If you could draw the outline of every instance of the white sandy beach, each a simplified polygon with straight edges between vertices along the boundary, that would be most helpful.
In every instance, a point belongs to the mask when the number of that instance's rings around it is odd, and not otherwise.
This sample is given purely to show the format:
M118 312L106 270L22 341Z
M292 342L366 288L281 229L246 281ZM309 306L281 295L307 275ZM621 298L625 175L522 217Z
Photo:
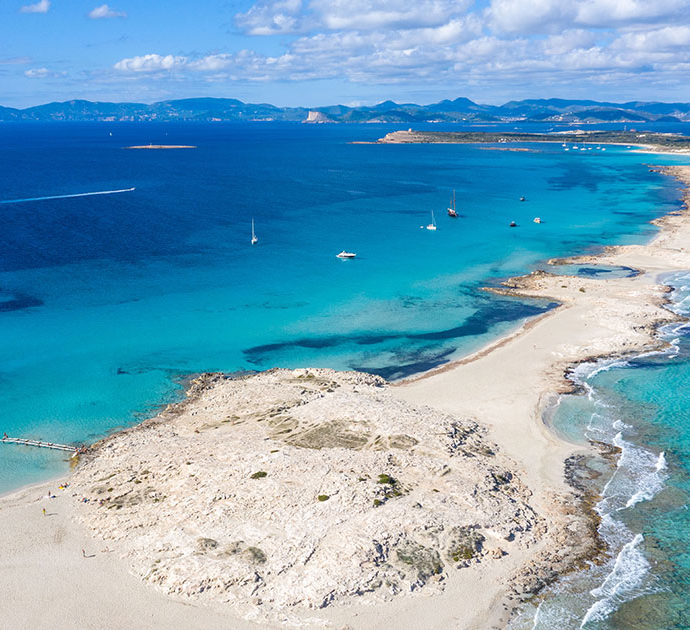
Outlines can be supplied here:
M390 506L437 505L430 485L424 485L425 466L442 465L446 456L412 411L431 406L430 416L444 422L444 414L488 428L488 435L477 433L474 456L491 442L498 447L495 461L510 466L516 480L515 498L531 506L538 518L500 544L501 557L494 542L463 568L445 567L440 584L429 578L414 591L376 600L347 598L319 610L295 605L285 619L260 616L260 624L247 621L246 606L231 606L187 592L170 597L141 579L147 556L137 532L147 528L126 510L101 510L94 499L86 505L79 500L92 490L96 476L111 469L121 475L113 485L131 492L140 480L122 473L124 462L147 460L147 467L161 466L157 482L183 510L183 497L192 490L181 482L167 460L158 460L157 450L174 449L176 439L200 440L210 418L236 412L237 400L229 407L221 384L184 406L181 413L171 411L153 428L109 438L79 469L66 490L58 490L58 481L26 489L0 499L0 524L6 542L0 566L3 617L11 628L224 628L285 627L289 625L340 628L502 628L511 605L507 598L529 593L545 574L568 570L595 552L585 539L589 533L581 515L572 512L579 499L564 477L564 461L574 453L590 451L562 441L542 421L542 410L556 395L572 387L564 376L569 368L585 359L633 353L658 344L654 335L657 325L677 318L664 307L667 289L658 283L660 273L690 269L690 216L687 209L659 220L660 233L649 245L608 248L602 255L571 259L583 262L628 266L642 271L637 277L605 280L537 273L512 281L506 293L555 299L561 306L473 356L420 377L385 388L381 404L398 412L395 401L410 408L409 432L419 444L401 452L378 446L346 452L342 447L306 452L332 456L332 470L360 457L380 467L383 459L414 487L408 495L363 515L358 524L375 522ZM448 492L448 501L461 503L461 475L469 494L486 494L480 474L484 459L449 460L458 480ZM277 449L286 453L281 470L295 476L303 464L296 445L271 433ZM198 554L189 556L187 564L172 564L172 555L156 551L169 565L167 584L186 583L177 570L206 570ZM371 406L371 430L394 439L386 418ZM146 541L151 548L182 544L157 534ZM690 166L667 169L686 185L690 185ZM490 504L498 518L507 513L500 492ZM154 522L157 508L148 506L152 532L164 532L166 523ZM212 476L213 462L205 459L198 472ZM235 459L251 469L259 460L243 460L239 449ZM353 492L353 504L342 502L344 522L357 498ZM335 480L339 497L345 495L342 476ZM270 439L252 430L243 439ZM312 491L305 474L297 486ZM346 564L347 557L333 554L332 562ZM160 431L160 445L145 431ZM276 510L285 509L279 505L280 488L276 487ZM273 448L261 462L272 462ZM49 488L58 496L54 499L45 498ZM292 505L296 520L302 514ZM402 528L405 512L399 507ZM180 457L188 442L181 442ZM369 398L379 401L373 389ZM232 521L237 528L248 524Z

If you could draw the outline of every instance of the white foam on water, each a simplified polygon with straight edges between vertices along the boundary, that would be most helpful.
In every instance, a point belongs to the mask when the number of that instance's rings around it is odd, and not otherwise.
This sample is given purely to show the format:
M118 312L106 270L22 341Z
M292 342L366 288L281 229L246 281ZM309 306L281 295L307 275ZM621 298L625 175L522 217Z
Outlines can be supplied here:
M533 621L532 630L536 630L537 629L540 622L540 614L542 606L544 602L542 599L537 607L535 613Z
M656 454L651 451L628 442L624 438L621 430L613 437L613 444L621 450L617 463L616 471L607 482L602 491L606 507L618 511L630 508L643 501L649 501L662 490L667 476L665 472L666 462L664 453Z
M614 368L625 367L629 365L628 360L603 360L599 362L593 371L589 373L587 378L590 379L594 377L598 374L609 370Z
M580 625L582 629L589 623L603 620L619 607L634 591L640 587L646 574L649 570L650 565L639 548L644 539L641 534L637 534L633 539L624 545L617 556L612 570L606 577L601 586L594 589L590 592L593 597L599 598L586 612Z
M664 451L662 451L659 455L655 467L657 471L661 471L666 469L667 468L667 464Z
M609 404L589 381L597 375L610 369L631 365L628 361L612 359L579 365L571 374L572 380L582 388L593 408L586 430L621 449L615 470L602 490L602 497L596 507L601 519L598 531L613 553L618 552L615 558L602 567L592 566L586 581L596 580L600 585L588 592L595 600L583 614L575 612L587 591L572 591L572 597L579 593L572 602L546 599L542 601L533 616L533 628L578 627L584 628L602 622L624 603L654 588L648 584L651 567L642 550L644 539L642 534L633 532L616 516L623 510L635 509L636 504L653 499L663 488L668 475L665 452L656 453L626 440L624 436L635 428L619 417L616 406ZM690 322L677 322L663 327L660 331L662 338L669 342L670 347L639 354L635 359L659 355L672 359L681 353L682 338L690 332ZM673 276L671 282L676 288L674 304L669 305L669 309L682 315L690 315L690 272ZM571 623L564 623L565 618L570 618ZM573 621L572 614L577 615L577 621Z
M616 430L617 431L621 432L627 429L629 429L628 430L632 428L632 426L625 423L620 419L616 419L612 424L612 428Z

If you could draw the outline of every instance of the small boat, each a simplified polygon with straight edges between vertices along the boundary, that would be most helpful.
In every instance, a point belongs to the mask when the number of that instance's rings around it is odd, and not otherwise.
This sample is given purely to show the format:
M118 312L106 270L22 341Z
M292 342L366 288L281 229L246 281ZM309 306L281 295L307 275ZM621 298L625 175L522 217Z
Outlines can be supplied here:
M541 218L539 217L535 217L533 220L533 222L537 224L541 224L542 222Z
M519 201L523 202L527 200L526 199L524 196L521 196L519 200Z
M252 225L251 244L253 245L257 243L258 241L258 239L255 233L254 223L254 219L252 217Z
M456 209L455 189L454 191L453 189L453 195L451 201L451 203L447 210L447 213L449 217L453 218L457 218L458 216Z
M337 254L337 258L344 259L352 259L356 257L356 253L350 252L344 250Z
M431 211L431 223L426 226L426 229L429 230L435 231L437 228L433 211Z
M509 227L517 227L517 223L515 221L511 221L509 225Z

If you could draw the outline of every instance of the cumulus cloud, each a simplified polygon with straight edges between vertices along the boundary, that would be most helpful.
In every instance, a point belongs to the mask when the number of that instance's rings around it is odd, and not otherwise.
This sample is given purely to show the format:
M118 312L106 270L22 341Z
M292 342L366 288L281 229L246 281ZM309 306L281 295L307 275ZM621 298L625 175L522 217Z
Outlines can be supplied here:
M114 68L119 71L135 73L147 73L165 71L170 71L175 69L184 67L188 61L186 57L169 54L164 56L157 54L145 54L147 55L137 56L130 58L125 58L114 64Z
M412 2L405 0L312 0L310 7L319 17L319 21L327 28L332 30L349 29L414 28L426 26L438 26L447 22L451 17L464 13L468 6L467 0L419 0Z
M67 74L64 72L58 72L52 71L45 67L41 67L39 68L32 68L25 71L24 74L25 77L34 79L49 78L61 77Z
M247 12L237 14L235 18L237 25L251 35L272 35L282 33L294 33L304 29L303 21L300 15L302 0L280 0L276 2L259 2L251 7Z
M47 13L51 5L50 0L40 0L37 3L23 6L21 7L20 11L24 13Z
M470 5L471 0L418 0L412 3L407 0L312 0L306 5L300 0L280 0L276 2L261 0L247 11L236 16L237 25L250 35L273 35L281 33L300 33L316 30L368 30L390 28L414 28L440 26L465 13Z
M575 2L571 0L531 0L527 3L523 0L492 0L487 12L488 23L495 31L507 33L542 31L553 30L565 22L572 22L576 12Z
M603 26L610 26L620 23L628 23L638 21L645 21L669 18L674 16L687 15L689 4L687 0L584 0L576 3L576 21L582 25Z
M134 78L174 72L174 80L231 81L299 81L334 78L369 84L396 83L422 85L545 85L569 87L573 84L636 81L642 75L654 80L678 81L678 73L690 70L690 0L523 0L494 0L481 4L465 0L349 0L258 0L249 10L236 15L236 24L249 36L274 37L281 52L269 56L250 50L202 55L153 53L122 59L113 68Z
M108 4L104 4L95 8L88 13L89 18L94 19L99 19L122 18L127 17L126 13L121 11L117 11L111 8L110 8Z
M537 32L547 33L578 26L589 27L610 28L637 23L643 24L690 15L690 2L686 0L533 0L527 2L522 0L492 0L486 12L487 22L489 26L499 32L508 33L524 32L528 33Z

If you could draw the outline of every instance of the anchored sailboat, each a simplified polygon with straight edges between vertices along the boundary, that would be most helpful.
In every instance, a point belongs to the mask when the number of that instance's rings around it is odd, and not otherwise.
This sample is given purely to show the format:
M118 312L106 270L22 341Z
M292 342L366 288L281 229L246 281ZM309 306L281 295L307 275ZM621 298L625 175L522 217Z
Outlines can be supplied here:
M254 218L252 218L252 225L251 244L253 245L257 243L258 241L258 239L255 233L254 220Z
M448 207L447 212L448 216L453 218L457 218L458 216L456 209L456 203L455 190L453 190L453 193L451 201L451 205Z
M433 230L435 231L437 229L434 214L432 209L431 214L431 223L426 226L427 231L428 230Z

